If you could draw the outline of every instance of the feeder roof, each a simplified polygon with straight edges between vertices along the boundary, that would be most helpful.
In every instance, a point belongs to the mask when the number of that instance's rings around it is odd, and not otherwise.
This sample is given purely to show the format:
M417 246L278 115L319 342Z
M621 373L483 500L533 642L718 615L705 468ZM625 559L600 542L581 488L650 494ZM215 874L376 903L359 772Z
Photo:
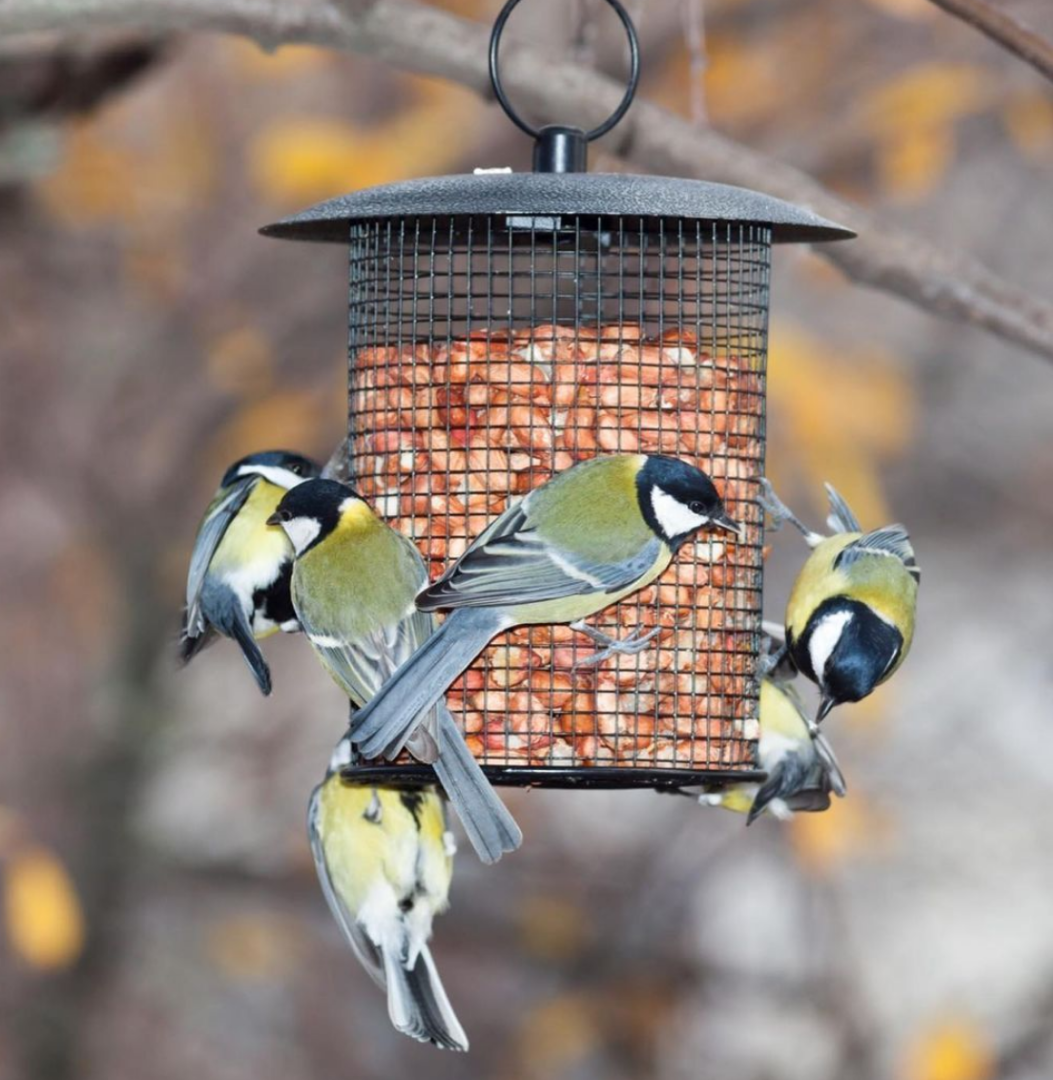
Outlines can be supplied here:
M775 243L814 243L852 238L855 233L792 204L747 189L697 180L640 175L592 173L544 173L521 172L453 175L412 180L369 188L332 199L259 230L264 236L309 241L348 243L348 223L375 219L488 215L597 215L768 224Z

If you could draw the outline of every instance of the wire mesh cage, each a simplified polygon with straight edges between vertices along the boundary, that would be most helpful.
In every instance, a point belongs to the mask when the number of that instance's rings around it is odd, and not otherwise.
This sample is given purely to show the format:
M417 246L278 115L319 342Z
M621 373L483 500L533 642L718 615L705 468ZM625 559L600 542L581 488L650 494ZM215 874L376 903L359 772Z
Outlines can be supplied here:
M751 193L695 182L624 176L523 174L445 178L394 185L334 201L266 230L274 235L350 242L349 432L352 481L383 516L417 543L434 578L508 505L573 464L604 453L665 454L691 461L712 477L745 536L705 534L683 548L662 578L590 620L596 630L613 638L648 638L640 650L596 661L600 646L569 626L521 627L498 638L451 688L446 702L491 779L513 783L673 786L744 779L754 775L763 545L762 516L756 497L765 451L765 378L770 258L772 241L832 238L843 231L800 210ZM422 767L403 761L358 766L358 777L419 777Z

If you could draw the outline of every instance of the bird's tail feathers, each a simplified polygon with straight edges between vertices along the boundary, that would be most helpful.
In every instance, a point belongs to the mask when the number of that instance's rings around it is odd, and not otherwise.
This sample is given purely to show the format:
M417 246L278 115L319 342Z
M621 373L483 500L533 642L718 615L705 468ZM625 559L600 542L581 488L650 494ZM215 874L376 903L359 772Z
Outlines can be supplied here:
M464 1051L468 1049L468 1039L451 1006L426 944L421 950L412 969L408 970L400 963L395 949L382 949L387 987L389 1016L395 1029L422 1042L428 1042L440 1048Z
M464 608L452 612L443 624L383 686L374 698L358 713L351 735L363 756L370 759L381 757L392 759L400 752L425 715L496 634L506 627L501 613L493 609Z
M271 694L272 686L270 669L264 658L242 613L238 611L230 621L230 633L240 647L243 655L261 691L265 696Z
M801 790L806 780L806 769L798 754L789 753L770 769L768 778L758 791L747 817L746 826L751 825L764 811L772 803L777 799L783 799Z
M432 766L457 814L474 849L482 862L492 865L505 853L515 851L522 843L522 831L489 782L458 730L445 704L440 706L440 730L441 754Z

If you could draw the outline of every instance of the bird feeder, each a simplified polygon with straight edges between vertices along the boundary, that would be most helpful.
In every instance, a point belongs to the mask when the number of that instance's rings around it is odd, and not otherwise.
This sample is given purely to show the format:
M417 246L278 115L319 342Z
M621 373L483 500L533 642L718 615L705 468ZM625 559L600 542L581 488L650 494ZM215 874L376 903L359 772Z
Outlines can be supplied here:
M606 453L661 453L689 460L712 476L732 516L745 525L743 538L704 533L683 548L661 579L590 621L613 638L651 635L641 650L592 663L599 646L568 626L519 627L497 639L450 690L446 702L491 781L521 785L671 788L756 779L757 677L762 601L763 514L756 499L765 454L765 377L771 245L850 238L851 232L786 203L748 190L692 180L585 172L587 144L610 130L631 104L640 68L633 24L616 0L609 0L628 32L633 72L617 113L593 132L560 125L534 130L516 115L501 86L497 46L512 0L495 23L489 58L494 92L513 121L536 140L533 173L489 172L405 181L339 197L261 230L271 237L350 244L349 435L351 481L388 521L416 542L434 578L508 505L575 463ZM395 782L429 777L430 769L407 760L355 764L350 778Z

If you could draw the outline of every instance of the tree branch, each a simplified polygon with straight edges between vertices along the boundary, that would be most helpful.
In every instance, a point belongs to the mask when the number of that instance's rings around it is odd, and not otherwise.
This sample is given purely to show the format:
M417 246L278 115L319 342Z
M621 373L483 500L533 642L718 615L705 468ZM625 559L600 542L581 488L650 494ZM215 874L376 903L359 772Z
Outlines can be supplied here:
M1010 15L998 10L985 0L930 0L934 4L972 26L1031 65L1048 79L1053 80L1053 42L1022 24Z
M964 255L940 249L911 232L898 229L837 198L805 173L641 100L606 144L608 149L648 171L698 177L754 188L803 205L860 233L859 240L815 248L854 281L898 296L929 312L974 325L1053 360L1053 306L998 277ZM488 28L410 0L304 0L278 4L270 0L6 0L0 7L0 35L44 31L78 32L115 27L157 30L214 30L249 36L270 49L282 43L308 43L362 53L399 68L454 80L488 96L487 48ZM520 107L540 119L596 124L612 112L624 91L621 83L572 63L550 60L543 52L512 41L501 51L505 88Z

